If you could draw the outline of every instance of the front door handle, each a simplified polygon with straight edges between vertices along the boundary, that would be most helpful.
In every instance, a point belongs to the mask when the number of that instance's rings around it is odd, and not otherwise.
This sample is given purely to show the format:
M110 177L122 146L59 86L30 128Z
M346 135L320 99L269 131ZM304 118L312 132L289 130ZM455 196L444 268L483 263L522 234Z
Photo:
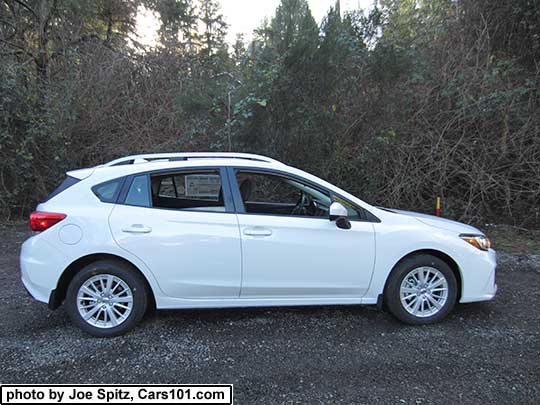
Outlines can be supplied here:
M122 228L122 232L135 234L138 233L150 233L152 230L152 228L141 224L133 224L129 226Z
M261 227L256 227L252 228L248 228L244 229L243 233L244 235L253 236L262 236L262 237L266 236L270 236L272 235L272 231L270 229Z

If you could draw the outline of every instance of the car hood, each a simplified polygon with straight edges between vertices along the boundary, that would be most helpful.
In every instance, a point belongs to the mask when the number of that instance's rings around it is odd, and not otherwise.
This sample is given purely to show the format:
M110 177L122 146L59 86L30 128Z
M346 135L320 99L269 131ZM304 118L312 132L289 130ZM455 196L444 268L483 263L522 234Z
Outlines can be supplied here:
M401 215L404 215L412 217L427 225L450 231L450 232L472 234L482 234L484 233L472 226L455 221L431 215L409 211L399 210L394 209L382 208L387 211Z

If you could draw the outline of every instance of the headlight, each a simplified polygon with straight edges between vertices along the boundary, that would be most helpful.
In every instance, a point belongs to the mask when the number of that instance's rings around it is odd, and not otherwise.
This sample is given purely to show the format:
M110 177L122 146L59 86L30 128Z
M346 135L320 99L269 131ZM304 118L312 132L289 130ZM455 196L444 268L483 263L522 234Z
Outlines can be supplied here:
M461 238L465 241L469 243L479 249L486 251L492 247L490 239L483 235L465 234L461 234L460 237Z

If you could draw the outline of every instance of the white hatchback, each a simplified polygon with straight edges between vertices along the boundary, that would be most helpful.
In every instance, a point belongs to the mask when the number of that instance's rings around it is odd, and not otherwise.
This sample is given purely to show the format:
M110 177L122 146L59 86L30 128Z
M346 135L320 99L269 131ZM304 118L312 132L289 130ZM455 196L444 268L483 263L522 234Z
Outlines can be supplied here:
M347 304L380 304L405 323L426 324L440 320L450 312L455 304L493 299L497 289L495 282L496 255L483 233L468 225L432 216L374 207L326 181L272 159L257 155L229 153L172 153L125 157L97 167L68 172L65 181L31 214L30 225L34 233L22 246L20 261L23 284L32 296L53 309L65 302L66 310L77 325L95 336L112 336L126 332L140 321L149 305L159 309Z

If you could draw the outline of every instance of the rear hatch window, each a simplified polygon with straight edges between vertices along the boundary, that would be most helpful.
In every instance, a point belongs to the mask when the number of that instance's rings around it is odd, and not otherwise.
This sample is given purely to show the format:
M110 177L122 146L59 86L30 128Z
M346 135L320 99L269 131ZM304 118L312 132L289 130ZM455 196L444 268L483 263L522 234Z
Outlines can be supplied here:
M67 189L80 181L80 180L74 177L68 176L67 176L60 185L47 196L43 201L43 203L47 201L66 190Z

